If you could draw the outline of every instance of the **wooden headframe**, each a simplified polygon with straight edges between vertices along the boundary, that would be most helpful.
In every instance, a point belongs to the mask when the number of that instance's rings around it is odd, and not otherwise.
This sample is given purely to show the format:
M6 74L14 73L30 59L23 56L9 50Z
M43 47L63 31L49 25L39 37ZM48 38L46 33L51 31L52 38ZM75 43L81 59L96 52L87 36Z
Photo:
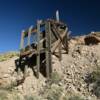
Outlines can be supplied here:
M20 47L21 51L20 49L20 56L21 58L28 57L32 57L32 55L36 55L37 69L37 73L36 75L39 79L39 75L41 63L41 58L40 60L41 56L41 53L45 53L45 59L46 71L46 75L49 79L50 78L52 71L52 54L55 54L56 49L58 49L58 56L60 61L62 58L61 53L62 55L62 45L63 47L66 51L68 54L68 29L66 25L66 24L63 23L59 21L59 16L58 18L57 16L58 20L49 19L45 21L41 20L39 20L37 21L37 25L34 27L32 26L27 30L22 31ZM36 43L32 43L31 44L30 39L33 34L36 34L37 36L37 41ZM26 38L28 38L27 45L28 46L24 47L24 38L28 37Z

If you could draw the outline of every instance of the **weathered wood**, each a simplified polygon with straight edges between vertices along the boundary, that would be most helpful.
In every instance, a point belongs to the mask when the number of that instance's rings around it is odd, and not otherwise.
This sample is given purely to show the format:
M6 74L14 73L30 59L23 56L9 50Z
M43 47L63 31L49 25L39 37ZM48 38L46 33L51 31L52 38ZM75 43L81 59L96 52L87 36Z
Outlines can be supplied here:
M46 75L48 79L49 77L49 54L48 56L49 52L47 51L49 51L48 44L49 40L48 39L48 33L49 35L48 30L48 25L47 21L45 25L46 35Z
M47 65L46 66L46 74L47 78L50 78L52 71L52 53L56 53L56 54L60 61L61 61L62 57L62 45L67 52L68 48L67 33L68 28L65 26L67 25L59 21L59 14L57 11L56 18L58 20L47 19L49 20L43 21L41 20L37 21L37 26L33 27L30 27L28 30L24 31L23 32L21 40L21 48L23 48L23 49L24 50L20 51L20 55L23 60L24 58L28 57L28 60L32 58L32 59L37 58L35 59L36 63L35 61L36 66L36 70L35 70L37 78L39 78L39 72L41 71L40 66L43 64ZM37 42L35 43L31 43L31 34L32 36L34 32L35 33L37 34ZM24 38L28 37L27 46L24 48ZM59 51L57 52L56 52L56 48ZM41 57L40 55L41 53ZM43 53L43 56L42 55ZM43 58L43 61L42 59Z
M46 29L46 74L48 78L50 78L52 70L51 57L51 33L50 22L46 22L45 31Z
M60 19L59 18L59 11L57 9L56 14L56 19L58 23Z
M23 49L24 47L24 29L21 34L21 38L20 49Z
M39 78L39 74L40 66L40 21L37 21L37 78Z
M62 57L61 53L62 47L62 43L60 43L59 46L59 61L61 61ZM56 19L58 23L60 21L59 16L59 11L57 9L56 14ZM59 37L58 36L58 38L59 38Z
M62 43L66 51L67 51L67 47L63 40L64 37L62 38L59 31L57 29L55 25L53 25L53 27L55 30L56 35L58 36ZM67 32L66 33L64 36L66 36ZM67 27L66 30L68 30ZM64 30L64 32L65 32L65 31Z
M51 34L51 26L49 21L48 25L48 29L49 35L48 34L49 41L48 46L49 44L49 71L50 75L49 75L51 78L52 70L52 59L51 46L51 37L52 39Z
M62 43L60 43L59 46L59 61L63 60L62 59L61 51L62 49Z
M66 24L60 21L58 22L57 20L51 19L46 20L49 21L51 24L52 25L56 24L57 26L61 25L59 26L65 26L66 28Z
M64 24L64 23L60 21L58 22L57 20L49 19L48 20L44 21L46 20L40 20L40 25L41 23L40 27L44 27L45 26L45 22L49 21L51 24L61 25L66 26L66 24ZM35 33L37 33L37 26L36 26L32 28L31 35ZM28 33L29 29L28 29L24 31L24 36L27 37L28 35Z
M31 35L37 33L37 26L33 27L32 28ZM45 21L41 20L39 20L40 26L40 27L44 27L45 23L44 25ZM28 35L29 29L28 29L24 31L24 36L27 37L28 37Z
M30 42L31 34L33 26L32 25L29 29L28 34L28 41L27 45L30 46L31 45Z
M53 44L53 48L52 46L51 50L52 54L57 48L61 42L62 42L60 38ZM66 29L62 35L60 35L62 39L63 39L66 34L68 29L66 27Z
M64 42L67 48L66 52L67 51L66 53L68 54L69 50L68 43L69 35L71 34L71 30L70 32L69 30L65 37Z

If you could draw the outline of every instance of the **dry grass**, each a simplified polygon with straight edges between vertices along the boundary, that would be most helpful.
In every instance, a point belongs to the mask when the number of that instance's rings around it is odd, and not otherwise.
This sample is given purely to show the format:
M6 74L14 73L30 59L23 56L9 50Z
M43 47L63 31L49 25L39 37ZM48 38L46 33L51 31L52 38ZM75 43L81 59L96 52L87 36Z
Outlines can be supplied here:
M19 56L19 53L17 52L6 52L8 53L0 54L0 62L8 60L13 57L15 56Z

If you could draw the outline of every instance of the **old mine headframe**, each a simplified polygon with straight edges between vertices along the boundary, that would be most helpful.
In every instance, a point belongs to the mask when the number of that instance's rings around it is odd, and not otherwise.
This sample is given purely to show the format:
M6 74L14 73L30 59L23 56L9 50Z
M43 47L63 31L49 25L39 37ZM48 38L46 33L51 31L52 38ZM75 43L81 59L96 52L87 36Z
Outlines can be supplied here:
M60 61L62 58L62 54L61 56L62 51L60 50L64 49L68 54L68 34L69 34L67 25L59 20L59 13L57 10L56 15L56 19L39 20L37 21L37 25L34 27L31 26L29 29L22 31L21 36L20 51L19 66L22 66L25 61L29 63L27 64L33 67L35 66L35 72L38 79L39 77L39 72L44 69L45 69L45 76L48 78L50 78L52 71L52 54L56 55L59 59ZM36 34L36 39L35 37L36 42L35 43L33 39L32 36L34 37ZM25 40L27 37L27 42L25 47ZM33 64L34 62L35 64L35 65ZM45 67L45 68L43 67L44 65Z

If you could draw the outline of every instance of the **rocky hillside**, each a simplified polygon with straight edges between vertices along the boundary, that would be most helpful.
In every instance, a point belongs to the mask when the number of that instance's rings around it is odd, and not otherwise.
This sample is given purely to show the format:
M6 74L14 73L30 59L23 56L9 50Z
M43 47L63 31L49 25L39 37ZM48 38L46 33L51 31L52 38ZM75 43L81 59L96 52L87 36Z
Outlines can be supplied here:
M0 62L0 100L100 100L100 36L99 38L100 34L99 32L92 32L91 34L83 36L78 36L70 39L69 42L69 53L67 54L64 53L64 50L62 50L62 61L60 62L58 58L56 56L52 55L53 71L51 79L47 79L41 74L40 73L40 78L38 79L33 75L33 71L29 68L28 67L24 75L20 70L17 72L15 71L16 67L15 65L15 61L18 57L15 55L9 59L7 59L3 61Z

